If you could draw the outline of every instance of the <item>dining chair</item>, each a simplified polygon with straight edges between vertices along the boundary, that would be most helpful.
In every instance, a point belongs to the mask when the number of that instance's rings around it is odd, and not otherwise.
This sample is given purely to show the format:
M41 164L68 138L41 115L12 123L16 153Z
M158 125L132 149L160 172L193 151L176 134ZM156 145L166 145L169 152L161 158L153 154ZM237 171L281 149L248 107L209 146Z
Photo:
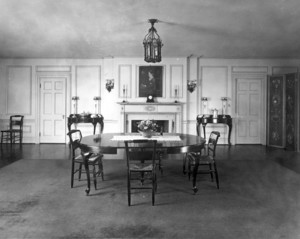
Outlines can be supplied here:
M216 162L215 157L216 159L216 148L218 140L221 134L217 131L212 131L205 149L205 155L201 155L201 152L195 153L189 153L187 154L188 166L188 174L189 180L195 166L198 174L210 174L212 182L213 180L214 182L214 175L216 182L218 190L219 188L219 180Z
M78 174L78 179L80 182L82 172L84 172L83 168L85 160L88 162L88 166L92 166L92 170L88 169L88 174L92 173L93 177L94 185L95 189L97 189L97 176L101 176L102 180L104 180L103 163L102 159L104 155L100 154L97 154L88 150L83 149L83 146L81 145L82 135L81 131L77 129L75 130L70 130L67 135L69 136L71 148L71 161L72 159L71 168L71 188L73 188L74 182L74 176L77 172ZM98 169L95 168L98 167Z
M22 115L12 115L11 117L10 115L9 128L10 129L5 130L1 130L1 146L2 144L3 143L10 143L11 145L17 142L19 142L21 146L22 145L23 135L23 122L24 116Z
M155 194L157 189L156 166L156 161L157 151L156 153L157 140L152 140L139 139L135 140L126 140L125 143L126 152L127 172L127 180L128 202L128 206L131 206L131 198L132 190L139 189L152 189L152 205L156 204L155 203Z

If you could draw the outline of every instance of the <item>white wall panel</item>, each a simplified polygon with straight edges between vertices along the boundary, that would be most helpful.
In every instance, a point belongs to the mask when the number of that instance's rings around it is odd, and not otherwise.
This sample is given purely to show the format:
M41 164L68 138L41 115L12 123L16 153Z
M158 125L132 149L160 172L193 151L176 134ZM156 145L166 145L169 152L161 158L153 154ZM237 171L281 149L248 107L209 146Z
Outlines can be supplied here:
M30 66L8 66L7 69L8 74L7 79L7 89L5 92L7 101L7 105L6 114L15 114L30 115L32 107L32 85L31 81L32 75L32 71Z
M227 90L228 72L228 68L226 67L221 67L215 66L217 67L202 67L202 89L201 87L203 97L208 97L208 109L211 110L215 108L219 110L220 114L221 112L222 105L221 101L221 97L227 96Z
M79 96L78 105L78 113L86 112L95 113L95 103L93 99L94 97L99 96L100 96L100 83L101 77L100 66L76 66L76 91L77 91L76 95Z
M132 65L119 65L119 70L118 74L119 78L119 97L122 98L131 98L132 96L132 90L136 89L136 87L132 87ZM137 96L137 91L136 94Z
M175 98L177 96L177 98L182 98L183 96L183 89L185 89L183 86L183 65L170 65L170 96L171 98ZM177 93L177 95L176 96L175 94L175 90Z

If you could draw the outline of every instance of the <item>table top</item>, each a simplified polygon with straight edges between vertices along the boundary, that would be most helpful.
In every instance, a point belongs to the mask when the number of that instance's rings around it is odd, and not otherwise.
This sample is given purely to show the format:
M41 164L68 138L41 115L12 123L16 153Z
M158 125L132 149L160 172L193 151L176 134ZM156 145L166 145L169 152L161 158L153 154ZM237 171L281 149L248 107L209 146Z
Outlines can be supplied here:
M153 139L157 140L157 149L166 149L167 153L174 154L178 153L195 152L199 152L204 146L206 141L201 137L195 135L183 134L174 134L166 133L162 136L156 135L149 139ZM81 143L87 146L93 150L100 150L101 153L113 154L117 153L117 149L125 148L124 140L126 139L139 138L140 134L138 133L106 133L100 134L91 135L83 137Z

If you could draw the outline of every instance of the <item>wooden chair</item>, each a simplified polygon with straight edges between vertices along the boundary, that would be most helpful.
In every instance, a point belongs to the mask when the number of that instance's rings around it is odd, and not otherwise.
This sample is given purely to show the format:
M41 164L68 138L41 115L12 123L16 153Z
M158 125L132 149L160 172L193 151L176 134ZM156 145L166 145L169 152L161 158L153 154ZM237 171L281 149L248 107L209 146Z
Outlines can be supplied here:
M9 129L1 131L1 144L4 143L10 143L11 145L17 142L19 142L21 146L22 145L23 135L23 122L24 116L22 115L11 115L10 118Z
M74 182L74 176L77 172L78 174L78 180L82 179L81 178L81 175L83 171L82 166L84 166L84 160L88 161L88 166L92 166L92 170L91 171L88 167L88 173L92 173L95 189L97 189L97 176L101 176L103 181L104 179L103 167L103 163L102 161L103 155L101 154L96 154L85 149L81 144L82 135L80 130L71 130L67 135L69 136L71 148L71 158L72 162L71 171L71 188L73 188ZM98 169L95 169L97 165ZM88 176L89 178L89 174L87 174ZM89 193L88 191L87 194Z
M133 140L125 141L126 152L127 166L127 179L128 201L128 206L132 205L131 204L131 191L135 189L152 189L152 206L155 202L155 194L157 189L156 168L156 157L157 153L156 150L157 140L147 140L141 139L139 140Z
M216 153L216 148L218 140L221 134L217 131L212 131L209 138L206 149L205 148L206 154L201 156L201 152L195 153L189 153L187 154L188 164L188 171L189 181L193 170L193 167L197 167L197 174L209 174L211 175L211 179L213 182L215 176L217 187L219 190L219 181L217 167L215 159Z

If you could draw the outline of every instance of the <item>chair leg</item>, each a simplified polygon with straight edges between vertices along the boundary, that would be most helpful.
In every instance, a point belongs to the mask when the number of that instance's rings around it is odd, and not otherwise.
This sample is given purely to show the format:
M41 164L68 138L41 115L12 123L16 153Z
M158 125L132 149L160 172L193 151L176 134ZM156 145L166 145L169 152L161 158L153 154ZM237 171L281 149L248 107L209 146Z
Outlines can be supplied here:
M20 145L22 145L23 139L23 132L21 132L20 135Z
M94 185L96 191L97 189L97 176L95 164L93 166L93 170L92 170Z
M82 168L82 164L80 164L78 172L78 181L82 180L81 179Z
M213 178L213 172L211 163L209 163L209 167L211 179L212 183L214 179Z
M73 160L71 168L71 188L73 188L74 178L74 174L75 164Z
M192 169L193 166L189 160L188 165L188 179L190 182L191 175L193 170Z
M130 177L131 177L130 173L128 173L127 180L127 184L128 198L128 206L131 206L131 190Z
M98 175L102 174L101 175L102 181L104 181L103 165L103 163L101 159L98 163Z
M13 134L14 133L10 132L10 143L12 147L13 141Z
M217 168L216 163L214 163L214 168L216 180L218 190L219 188L219 181Z
M153 177L152 180L152 206L154 206L155 202L155 196L156 186L155 177Z

